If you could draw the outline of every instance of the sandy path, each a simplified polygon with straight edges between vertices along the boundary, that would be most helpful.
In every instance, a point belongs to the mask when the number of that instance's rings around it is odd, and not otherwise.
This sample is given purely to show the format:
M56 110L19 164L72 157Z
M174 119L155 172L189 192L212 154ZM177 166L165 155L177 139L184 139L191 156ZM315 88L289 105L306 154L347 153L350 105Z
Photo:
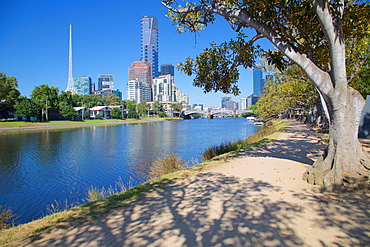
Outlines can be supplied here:
M255 151L249 151L223 164L189 178L164 187L127 207L115 210L103 218L85 223L77 227L40 236L32 245L37 246L370 246L369 214L370 216L369 196L363 192L355 195L328 193L321 193L318 187L307 184L301 178L306 166L313 163L305 154L315 155L314 150L320 148L317 137L303 125L292 121L290 128L275 141Z

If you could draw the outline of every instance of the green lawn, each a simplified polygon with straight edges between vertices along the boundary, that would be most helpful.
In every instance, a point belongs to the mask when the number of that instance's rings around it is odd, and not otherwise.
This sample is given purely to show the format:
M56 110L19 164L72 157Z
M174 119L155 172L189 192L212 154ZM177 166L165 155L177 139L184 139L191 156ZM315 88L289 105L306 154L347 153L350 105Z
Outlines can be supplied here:
M120 123L129 121L131 122L135 121L139 122L144 120L145 121L155 121L169 119L178 119L176 118L150 118L136 119L128 118L123 120L121 119L97 119L85 120L81 121L81 120L77 121L63 120L58 121L40 122L39 121L35 122L16 121L14 122L0 122L0 128L23 127L28 127L47 126L53 126L68 125L83 124L87 124L116 123Z

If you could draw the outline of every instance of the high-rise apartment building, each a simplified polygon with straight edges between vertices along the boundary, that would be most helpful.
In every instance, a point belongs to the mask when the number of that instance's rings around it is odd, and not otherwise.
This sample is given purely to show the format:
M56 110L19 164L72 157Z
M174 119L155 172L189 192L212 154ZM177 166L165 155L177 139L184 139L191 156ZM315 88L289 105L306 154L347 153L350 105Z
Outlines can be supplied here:
M73 80L75 92L80 95L88 95L92 93L92 80L90 76L88 75L84 76L75 77Z
M158 18L151 16L143 16L141 19L141 60L152 63L152 78L157 77L159 72L158 57L159 57L158 52Z
M254 68L253 71L253 95L259 96L262 92L264 87L265 81L263 78L263 73L261 69L259 68Z
M113 90L114 88L114 76L110 74L99 74L98 77L98 90Z
M160 68L160 74L163 75L169 74L173 76L174 76L174 67L173 65L169 63L164 63L166 64L162 64Z
M136 80L132 80L127 82L127 99L135 101L137 103L146 102L150 102L151 100L151 88L147 85L141 82L135 81Z
M152 88L153 92L153 101L170 102L176 102L174 88L175 90L174 83L174 77L169 74L166 75L162 75L153 79L153 84Z
M175 97L174 101L180 103L184 105L184 104L187 105L189 104L189 96L184 93L174 84L174 91Z

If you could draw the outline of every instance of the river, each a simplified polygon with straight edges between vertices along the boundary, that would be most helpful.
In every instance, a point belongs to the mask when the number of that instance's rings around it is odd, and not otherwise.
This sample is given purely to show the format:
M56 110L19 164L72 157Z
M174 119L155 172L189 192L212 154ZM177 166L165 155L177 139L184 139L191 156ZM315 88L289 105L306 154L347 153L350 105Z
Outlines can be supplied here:
M236 119L226 118L217 118L212 120L201 119L144 123L110 126L93 126L74 128L44 129L39 130L0 132L0 207L11 209L16 216L16 224L22 224L42 217L48 214L53 210L62 209L68 206L80 204L86 202L87 192L92 186L101 189L114 189L119 184L123 184L127 187L138 185L140 181L132 170L132 164L146 164L164 156L174 153L183 158L190 166L202 161L200 156L208 146L218 145L224 142L242 139L258 131L261 127L252 125L243 118Z

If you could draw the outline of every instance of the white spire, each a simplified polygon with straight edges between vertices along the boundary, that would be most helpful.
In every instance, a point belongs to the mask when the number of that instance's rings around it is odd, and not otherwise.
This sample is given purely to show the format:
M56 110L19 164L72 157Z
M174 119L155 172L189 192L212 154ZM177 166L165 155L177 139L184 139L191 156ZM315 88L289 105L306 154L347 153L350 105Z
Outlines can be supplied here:
M66 92L68 91L73 93L77 93L76 92L74 88L73 78L72 67L72 26L70 23L70 27L69 44L69 62L68 79L68 83L67 87Z

